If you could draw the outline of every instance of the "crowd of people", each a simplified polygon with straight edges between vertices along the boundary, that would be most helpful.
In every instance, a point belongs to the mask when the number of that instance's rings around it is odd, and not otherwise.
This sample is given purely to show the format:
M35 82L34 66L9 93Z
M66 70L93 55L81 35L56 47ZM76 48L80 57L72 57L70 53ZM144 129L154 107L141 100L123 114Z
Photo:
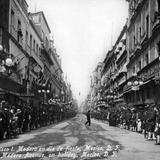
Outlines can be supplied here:
M144 137L148 140L155 140L157 145L160 145L160 106L155 104L151 104L149 105L144 106L140 109L138 109L135 107L129 108L131 107L125 107L115 108L109 111L98 112L95 114L94 112L93 116L94 118L104 120L108 120L110 126L114 126L126 129L132 131L144 134Z
M153 104L151 105L147 105L143 110L129 109L123 109L112 111L109 116L109 124L112 125L119 126L117 127L123 128L136 132L142 133L147 140L156 140L156 144L159 145L160 143L160 106Z
M74 113L68 112L70 113L64 112L62 112L62 106L60 107L59 105L58 107L51 105L45 105L47 106L41 105L36 107L30 106L29 106L26 104L21 105L15 104L17 105L11 105L7 102L3 100L2 100L0 104L0 140L1 140L18 136L20 134L31 131L31 130L39 128L45 126L49 125L67 118L73 117L74 115ZM63 111L64 111L64 107L63 106Z

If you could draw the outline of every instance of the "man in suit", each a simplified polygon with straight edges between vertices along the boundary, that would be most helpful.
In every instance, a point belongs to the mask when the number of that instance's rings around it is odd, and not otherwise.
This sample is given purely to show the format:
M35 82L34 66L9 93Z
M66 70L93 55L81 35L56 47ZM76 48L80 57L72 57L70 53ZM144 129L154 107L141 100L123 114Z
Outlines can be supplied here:
M89 124L90 127L91 123L91 116L90 111L89 109L86 115L87 116L87 120L85 124L85 125Z

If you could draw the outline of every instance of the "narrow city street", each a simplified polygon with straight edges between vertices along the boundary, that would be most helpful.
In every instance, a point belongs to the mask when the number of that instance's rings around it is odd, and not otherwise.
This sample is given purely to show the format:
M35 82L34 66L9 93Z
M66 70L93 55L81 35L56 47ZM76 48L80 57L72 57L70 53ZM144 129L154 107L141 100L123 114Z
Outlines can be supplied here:
M85 126L86 116L78 114L75 118L49 126L24 134L20 135L18 138L9 140L1 141L0 146L1 160L16 159L60 159L64 160L69 159L74 159L79 160L83 159L87 160L92 159L99 160L97 159L122 160L158 160L160 156L160 147L155 145L154 146L155 141L146 141L141 133L140 134L115 127L110 127L106 122L98 121L94 119L91 120L92 123L91 126ZM110 154L106 155L106 151L109 151L109 147L114 148L115 152L107 152ZM18 153L21 157L17 157ZM65 152L65 154L59 154Z

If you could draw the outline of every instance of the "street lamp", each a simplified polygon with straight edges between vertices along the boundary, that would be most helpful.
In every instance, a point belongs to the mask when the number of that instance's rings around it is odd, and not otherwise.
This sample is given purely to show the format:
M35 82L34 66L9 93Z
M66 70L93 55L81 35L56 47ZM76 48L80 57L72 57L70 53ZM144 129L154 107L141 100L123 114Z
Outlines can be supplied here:
M8 71L8 75L9 75L13 72L10 72L17 68L14 67L16 67L16 63L13 63L13 61L10 54L4 54L4 49L2 45L0 45L0 52L1 54L0 61L1 59L0 68L1 66L0 70L1 68L0 72L5 72L7 70Z
M41 89L38 90L39 95L40 94L43 93L43 105L46 101L47 97L46 97L48 93L49 95L50 91L50 90L46 88L45 89L45 84L43 84Z
M118 96L116 94L115 88L114 90L110 90L107 96L106 97L109 103L110 101L112 105L114 108L114 100L118 98Z
M128 81L127 85L130 87L131 87L131 89L135 91L135 102L136 102L137 92L136 91L139 90L139 85L142 85L143 83L143 82L139 77L138 78L136 73L135 72L133 75L133 80L132 81Z
M61 96L62 96L61 100L64 101L64 92L62 87L61 92Z
M139 78L138 78L136 73L134 73L133 76L134 77L133 81L128 81L127 85L131 87L132 87L132 89L138 86L138 85L142 85L143 83L143 81Z

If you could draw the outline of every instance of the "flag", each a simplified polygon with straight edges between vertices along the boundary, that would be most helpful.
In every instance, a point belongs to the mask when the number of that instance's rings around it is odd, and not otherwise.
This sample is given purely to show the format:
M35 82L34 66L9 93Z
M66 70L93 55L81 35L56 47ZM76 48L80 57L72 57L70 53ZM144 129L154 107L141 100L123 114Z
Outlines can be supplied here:
M36 80L36 81L39 85L43 80L44 76L42 71L40 71L38 76Z

